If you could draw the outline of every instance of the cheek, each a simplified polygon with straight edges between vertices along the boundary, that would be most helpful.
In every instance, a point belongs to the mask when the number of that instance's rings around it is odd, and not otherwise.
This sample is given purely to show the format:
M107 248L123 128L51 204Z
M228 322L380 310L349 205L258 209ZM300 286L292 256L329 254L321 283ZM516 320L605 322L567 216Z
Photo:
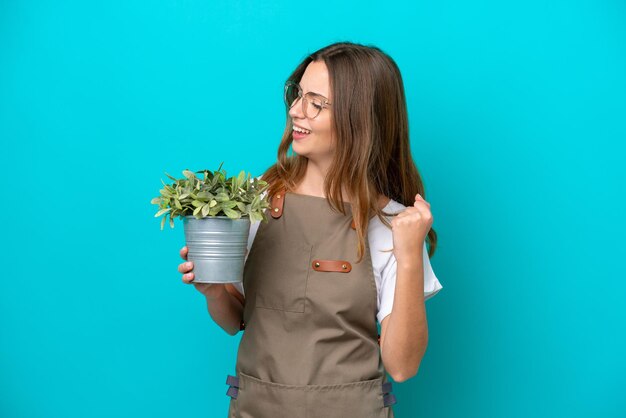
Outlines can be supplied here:
M311 129L312 129L321 136L326 136L330 137L332 132L330 119L327 115L323 119L319 118L315 120L315 124L311 123Z

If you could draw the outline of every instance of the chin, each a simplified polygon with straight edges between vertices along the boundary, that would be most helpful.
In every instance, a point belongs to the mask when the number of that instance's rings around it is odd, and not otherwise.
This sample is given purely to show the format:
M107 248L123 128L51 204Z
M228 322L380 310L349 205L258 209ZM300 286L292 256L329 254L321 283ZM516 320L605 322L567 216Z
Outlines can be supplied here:
M292 150L297 154L305 157L309 157L308 156L304 146L303 148L300 143L295 142L298 140L294 140L292 143Z
M298 150L294 149L293 148L293 152L298 155L306 158L309 158L309 155L305 152L299 152Z

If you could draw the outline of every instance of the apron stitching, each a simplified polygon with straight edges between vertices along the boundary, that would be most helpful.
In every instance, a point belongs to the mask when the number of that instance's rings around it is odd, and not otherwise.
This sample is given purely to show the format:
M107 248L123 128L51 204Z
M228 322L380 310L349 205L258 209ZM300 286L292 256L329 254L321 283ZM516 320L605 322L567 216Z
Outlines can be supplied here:
M298 385L284 384L262 380L250 375L240 372L240 376L243 377L242 382L247 380L260 385L270 386L282 389L311 390L318 390L339 389L352 387L371 386L373 387L379 383L382 388L382 377L361 381L342 383L336 384L320 385L316 384L312 385ZM241 383L241 388L245 387L245 384Z

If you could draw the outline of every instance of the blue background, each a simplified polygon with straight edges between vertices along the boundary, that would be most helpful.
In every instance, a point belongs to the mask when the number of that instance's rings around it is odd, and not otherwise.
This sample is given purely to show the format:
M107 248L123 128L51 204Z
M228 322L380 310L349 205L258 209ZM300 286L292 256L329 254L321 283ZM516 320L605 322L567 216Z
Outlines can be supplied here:
M396 60L403 74L408 101L413 155L423 176L440 244L431 264L445 289L427 303L430 339L418 376L396 386L396 417L622 417L626 415L624 228L624 142L626 138L626 6L623 1L573 0L389 2L169 1L50 2L0 1L0 94L2 275L0 293L0 414L4 417L225 417L228 406L226 374L233 374L240 335L230 337L209 318L203 295L180 281L178 251L184 244L182 222L162 231L150 198L157 196L166 172L181 177L183 169L217 169L221 161L230 176L243 169L257 176L274 161L285 121L281 85L306 54L332 42L346 40L379 46Z

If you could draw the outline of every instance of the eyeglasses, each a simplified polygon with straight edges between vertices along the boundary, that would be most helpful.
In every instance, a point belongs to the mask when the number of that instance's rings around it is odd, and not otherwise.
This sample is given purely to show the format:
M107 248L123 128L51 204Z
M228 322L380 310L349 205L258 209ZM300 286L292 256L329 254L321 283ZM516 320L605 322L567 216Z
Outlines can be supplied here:
M326 98L320 95L310 92L304 95L300 86L296 83L292 81L288 81L285 85L284 90L284 97L285 103L288 109L292 108L298 98L302 98L303 113L307 118L312 119L316 118L319 115L323 108L328 108L331 104Z

